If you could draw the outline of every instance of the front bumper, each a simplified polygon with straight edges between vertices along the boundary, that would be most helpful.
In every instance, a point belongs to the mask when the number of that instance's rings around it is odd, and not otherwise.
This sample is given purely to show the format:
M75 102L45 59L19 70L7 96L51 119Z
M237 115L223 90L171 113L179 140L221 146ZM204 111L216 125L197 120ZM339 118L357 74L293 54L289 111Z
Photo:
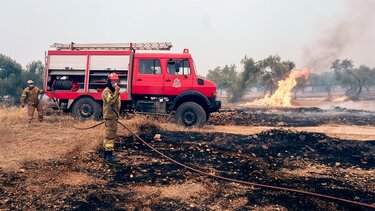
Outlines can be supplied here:
M218 101L214 99L212 100L210 100L210 112L217 112L221 107L221 101Z

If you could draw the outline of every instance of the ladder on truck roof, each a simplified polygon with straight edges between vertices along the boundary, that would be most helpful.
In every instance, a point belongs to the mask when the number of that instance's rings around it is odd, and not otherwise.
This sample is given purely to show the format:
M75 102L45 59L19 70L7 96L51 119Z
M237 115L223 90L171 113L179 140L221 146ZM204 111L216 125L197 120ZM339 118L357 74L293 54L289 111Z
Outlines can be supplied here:
M50 47L55 48L57 49L55 50L170 50L172 46L171 42L156 42L134 43L113 43L91 44L77 44L73 42L69 44L55 43Z

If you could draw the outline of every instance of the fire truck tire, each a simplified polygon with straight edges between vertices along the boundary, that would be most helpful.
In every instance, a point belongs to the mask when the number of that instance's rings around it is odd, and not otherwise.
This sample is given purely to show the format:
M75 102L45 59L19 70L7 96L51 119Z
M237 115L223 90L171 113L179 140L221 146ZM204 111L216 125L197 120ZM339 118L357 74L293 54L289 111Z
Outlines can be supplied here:
M102 116L102 109L99 103L94 100L95 99L84 97L75 102L72 108L72 113L75 118L83 120L88 119L100 119Z
M177 109L175 115L175 120L177 124L187 127L199 127L204 126L207 120L207 116L205 110L198 104L194 102L185 102L180 105Z

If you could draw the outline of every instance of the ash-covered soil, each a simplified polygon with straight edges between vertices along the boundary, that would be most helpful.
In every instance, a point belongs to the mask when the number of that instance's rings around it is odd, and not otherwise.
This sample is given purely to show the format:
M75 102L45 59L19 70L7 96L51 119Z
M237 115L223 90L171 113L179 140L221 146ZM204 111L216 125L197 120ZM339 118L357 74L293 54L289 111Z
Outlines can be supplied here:
M264 126L283 126L287 127L294 126L317 126L327 124L344 124L348 125L371 126L375 125L375 113L361 110L348 109L337 107L333 110L324 110L315 107L303 108L263 108L247 108L223 109L219 112L211 114L208 124L217 125L241 125Z
M224 209L235 210L263 209L300 210L347 210L364 208L346 203L311 197L299 194L254 187L213 179L190 172L161 158L140 143L132 136L126 136L118 140L116 144L117 151L116 156L120 161L115 165L106 165L100 157L100 149L96 154L81 155L78 147L61 160L37 161L25 163L20 171L10 172L0 168L0 210L54 209L93 210L132 210L136 209L169 210L220 210ZM183 163L214 174L247 181L280 186L330 195L371 204L375 204L375 140L362 142L335 139L319 133L297 132L276 129L249 136L218 133L200 133L169 131L163 131L152 125L143 125L140 129L142 137L167 155ZM162 141L154 141L153 137L157 133L161 134Z

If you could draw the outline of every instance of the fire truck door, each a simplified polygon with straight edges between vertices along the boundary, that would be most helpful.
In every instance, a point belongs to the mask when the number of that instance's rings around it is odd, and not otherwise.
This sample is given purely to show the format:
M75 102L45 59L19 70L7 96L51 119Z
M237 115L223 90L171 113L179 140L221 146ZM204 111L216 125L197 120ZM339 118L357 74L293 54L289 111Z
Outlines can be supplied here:
M162 71L159 59L149 59L135 58L134 74L133 89L133 94L156 95L161 95L163 91L163 78Z
M169 59L165 62L167 62L167 73L165 74L164 81L164 86L165 94L168 95L177 95L183 92L192 88L193 82L193 73L191 72L191 68L190 61L187 59Z

